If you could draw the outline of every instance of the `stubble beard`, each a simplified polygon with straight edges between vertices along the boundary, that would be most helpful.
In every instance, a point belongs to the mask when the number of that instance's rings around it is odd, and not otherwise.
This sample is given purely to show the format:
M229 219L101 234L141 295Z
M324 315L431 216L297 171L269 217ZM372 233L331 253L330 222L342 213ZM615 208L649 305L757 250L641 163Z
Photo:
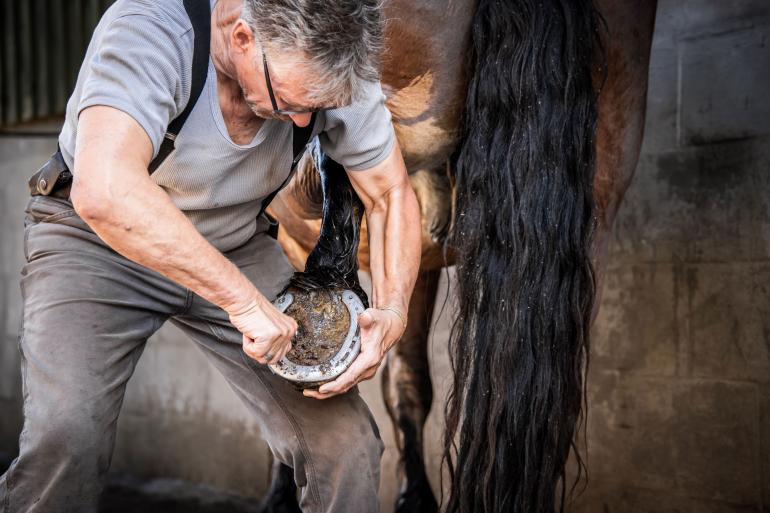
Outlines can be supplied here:
M273 119L285 122L290 122L292 121L290 117L282 115L277 115L270 109L265 109L259 106L254 102L247 99L247 92L243 86L241 86L242 94L244 101L256 116L265 119Z

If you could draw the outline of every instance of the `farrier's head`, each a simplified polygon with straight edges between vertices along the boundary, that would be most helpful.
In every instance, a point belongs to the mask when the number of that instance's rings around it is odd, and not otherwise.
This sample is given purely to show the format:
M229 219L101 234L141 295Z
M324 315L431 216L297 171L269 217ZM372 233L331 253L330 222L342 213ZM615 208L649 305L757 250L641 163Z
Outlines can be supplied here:
M269 79L279 110L299 111L345 105L353 100L362 81L377 80L379 72L379 56L383 41L383 23L380 5L381 0L243 0L241 18L233 27L231 45L238 79L247 101L255 112L262 117L275 117L264 71L263 52L266 59ZM306 125L310 118L309 113L280 116L284 119L291 118L297 125Z

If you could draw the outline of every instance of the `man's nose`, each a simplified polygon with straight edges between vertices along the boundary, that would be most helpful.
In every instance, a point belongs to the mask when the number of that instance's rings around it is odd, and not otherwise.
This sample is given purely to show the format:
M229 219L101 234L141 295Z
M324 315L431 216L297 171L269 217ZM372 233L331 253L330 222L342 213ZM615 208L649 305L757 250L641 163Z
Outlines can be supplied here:
M297 114L289 116L292 120L294 124L300 127L304 127L309 124L313 113L303 113L301 114Z

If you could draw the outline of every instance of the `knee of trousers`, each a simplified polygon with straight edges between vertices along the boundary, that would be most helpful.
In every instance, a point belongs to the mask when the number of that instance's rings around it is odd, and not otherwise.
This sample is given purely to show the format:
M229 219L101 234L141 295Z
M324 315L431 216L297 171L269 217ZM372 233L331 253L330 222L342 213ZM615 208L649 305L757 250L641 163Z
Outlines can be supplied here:
M102 424L94 420L96 416L87 408L77 411L50 411L46 413L38 411L33 414L25 413L25 424L20 440L20 458L37 462L42 467L76 470L80 478L88 477L93 478L105 474L109 466L115 434L115 428L112 422Z
M63 513L86 512L95 512L105 480L111 454L111 435L106 435L81 418L52 416L45 422L30 422L27 418L20 439L20 453L7 472L5 495L0 490L0 504L4 500L8 513L26 511L54 511Z
M273 447L279 459L294 468L297 485L304 486L313 473L321 483L333 477L334 482L326 483L337 488L343 481L353 483L362 480L369 480L374 483L379 482L379 470L384 447L376 422L361 398L357 395L352 398L340 399L339 404L332 405L333 399L318 401L318 407L327 406L332 414L317 417L313 415L296 420L294 436L285 437Z

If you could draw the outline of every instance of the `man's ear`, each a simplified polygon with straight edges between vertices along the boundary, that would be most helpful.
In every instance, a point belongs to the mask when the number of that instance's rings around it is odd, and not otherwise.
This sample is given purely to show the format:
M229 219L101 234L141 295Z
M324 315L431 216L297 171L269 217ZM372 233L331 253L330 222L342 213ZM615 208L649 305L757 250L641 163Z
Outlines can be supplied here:
M244 54L248 53L249 49L255 42L254 33L244 20L240 19L236 21L231 32L231 47L238 52Z

